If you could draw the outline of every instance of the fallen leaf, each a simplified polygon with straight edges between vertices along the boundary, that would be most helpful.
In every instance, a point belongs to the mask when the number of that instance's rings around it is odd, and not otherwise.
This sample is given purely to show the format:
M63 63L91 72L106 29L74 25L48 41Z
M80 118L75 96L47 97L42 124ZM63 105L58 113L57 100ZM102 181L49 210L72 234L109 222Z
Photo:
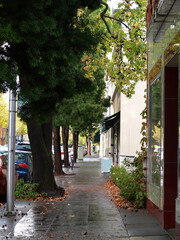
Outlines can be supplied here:
M50 233L49 232L48 237L53 238L54 238L54 234L52 233Z
M133 202L128 201L125 199L120 195L120 191L119 187L117 187L113 181L111 180L113 179L109 179L107 183L105 184L104 185L105 191L106 189L106 194L111 197L111 201L116 205L116 207L120 208L129 209L135 209L135 206L131 203Z

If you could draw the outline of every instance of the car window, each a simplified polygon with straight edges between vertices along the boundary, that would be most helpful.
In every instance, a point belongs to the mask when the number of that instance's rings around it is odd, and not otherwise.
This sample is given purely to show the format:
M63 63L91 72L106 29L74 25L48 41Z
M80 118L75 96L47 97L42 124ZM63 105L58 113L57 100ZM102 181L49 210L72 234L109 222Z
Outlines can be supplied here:
M30 144L18 144L17 147L19 149L26 149L31 150L31 148Z
M15 153L15 161L19 161L24 162L26 161L25 154L23 153Z

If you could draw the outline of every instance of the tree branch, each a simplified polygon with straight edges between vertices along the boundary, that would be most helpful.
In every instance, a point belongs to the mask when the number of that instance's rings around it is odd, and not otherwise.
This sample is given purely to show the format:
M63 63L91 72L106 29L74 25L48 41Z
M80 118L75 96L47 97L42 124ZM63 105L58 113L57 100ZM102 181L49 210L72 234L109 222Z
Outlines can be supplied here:
M105 15L104 16L104 17L117 21L124 25L124 26L130 30L132 29L127 25L120 19L116 19L116 18Z
M108 25L104 17L105 17L105 13L107 12L108 8L109 7L107 3L101 2L101 4L105 5L105 9L104 10L100 15L103 21L104 22L109 33L113 39L116 39L116 37L112 35L112 34Z
M105 15L107 11L109 6L108 5L107 3L101 2L101 4L105 5L106 9L105 7L104 11L100 14L102 19L104 22L106 26L108 31L113 39L117 39L117 37L113 36L107 23L105 19L106 18L108 18L116 21L121 23L122 24L127 28L130 30L132 30L130 27L119 18L120 19L116 19L116 18ZM136 35L138 36L144 41L145 39L139 34Z

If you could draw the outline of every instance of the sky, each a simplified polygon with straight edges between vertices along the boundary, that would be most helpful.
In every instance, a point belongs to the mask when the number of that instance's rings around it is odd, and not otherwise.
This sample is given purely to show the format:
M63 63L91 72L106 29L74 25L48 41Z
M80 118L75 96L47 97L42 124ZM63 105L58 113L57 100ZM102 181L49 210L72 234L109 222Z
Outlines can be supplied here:
M111 8L116 9L118 8L118 3L122 0L108 0L108 4Z

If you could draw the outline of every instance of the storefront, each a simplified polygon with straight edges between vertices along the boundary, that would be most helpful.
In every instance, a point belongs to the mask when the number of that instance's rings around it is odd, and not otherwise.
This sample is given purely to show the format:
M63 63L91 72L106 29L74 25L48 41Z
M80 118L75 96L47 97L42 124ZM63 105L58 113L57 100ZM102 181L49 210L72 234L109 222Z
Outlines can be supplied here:
M119 145L120 127L120 112L118 112L110 116L105 118L102 124L102 132L105 132L111 129L111 146L109 150L109 153L111 156L114 164L118 164L119 162Z
M180 164L178 161L178 150L180 143L178 145L180 127L178 119L178 111L180 114L180 91L178 91L180 84L180 54L180 0L161 0L157 1L148 0L147 17L147 36L148 58L148 144L148 156L147 191L147 208L156 216L158 220L165 229L174 228L180 224L180 220L178 221L180 218L180 212L177 211L180 204L178 199L180 190L180 185L178 184Z

